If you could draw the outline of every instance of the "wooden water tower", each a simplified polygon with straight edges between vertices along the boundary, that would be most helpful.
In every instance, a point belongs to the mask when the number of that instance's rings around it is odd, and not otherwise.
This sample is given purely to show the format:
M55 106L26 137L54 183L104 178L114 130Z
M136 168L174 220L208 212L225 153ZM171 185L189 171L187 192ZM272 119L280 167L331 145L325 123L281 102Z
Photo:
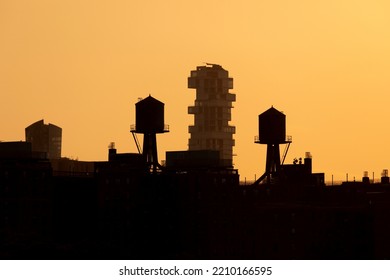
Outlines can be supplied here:
M143 143L143 147L142 152L149 172L157 173L157 169L161 169L162 167L158 162L158 158L156 138L156 134L159 134L169 132L169 126L164 124L164 103L163 103L149 95L147 98L143 99L135 104L136 108L136 124L131 127L131 132L134 133L144 134Z
M266 144L267 146L266 167L265 172L254 184L258 184L267 178L267 183L270 183L272 179L279 177L280 173L280 167L283 163L287 153L289 146L291 142L291 137L286 137L286 116L281 112L272 107L258 116L259 124L259 133L258 137L255 137L255 143L262 144ZM285 149L282 161L281 162L279 144L288 144Z

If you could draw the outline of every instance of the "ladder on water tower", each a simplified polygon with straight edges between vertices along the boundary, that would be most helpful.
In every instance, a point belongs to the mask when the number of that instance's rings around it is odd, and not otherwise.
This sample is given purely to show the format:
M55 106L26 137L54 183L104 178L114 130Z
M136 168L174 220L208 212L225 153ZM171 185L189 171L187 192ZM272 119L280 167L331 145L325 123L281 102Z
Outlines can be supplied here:
M289 149L290 145L292 141L292 136L287 136L286 143L287 145L285 147L281 161L281 165L283 165Z
M137 137L135 132L133 130L132 133L137 149L140 155L141 153L142 155L142 153L139 141Z

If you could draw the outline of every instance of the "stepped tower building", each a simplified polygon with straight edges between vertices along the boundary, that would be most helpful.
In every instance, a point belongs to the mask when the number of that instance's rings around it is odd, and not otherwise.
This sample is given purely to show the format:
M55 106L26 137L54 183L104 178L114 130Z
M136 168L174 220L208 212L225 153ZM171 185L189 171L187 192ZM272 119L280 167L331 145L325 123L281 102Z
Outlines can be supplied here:
M190 138L189 141L189 150L218 150L220 153L221 165L227 167L233 167L233 147L235 143L233 136L235 133L235 126L230 126L232 104L236 99L236 95L228 92L233 88L233 79L229 77L228 72L219 65L213 64L206 64L206 66L198 66L196 70L191 71L190 77L188 79L188 88L192 88L196 89L196 97L194 106L188 106L188 113L194 115L194 125L189 127Z

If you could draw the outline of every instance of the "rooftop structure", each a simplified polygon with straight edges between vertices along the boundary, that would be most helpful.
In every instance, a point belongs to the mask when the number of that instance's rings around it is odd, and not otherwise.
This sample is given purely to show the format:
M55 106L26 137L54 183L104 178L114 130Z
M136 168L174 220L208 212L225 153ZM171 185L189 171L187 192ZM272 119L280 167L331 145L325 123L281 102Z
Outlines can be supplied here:
M208 64L205 66L198 66L196 70L192 71L188 81L188 88L192 88L196 89L196 97L194 106L188 106L188 113L194 115L194 125L189 127L190 138L189 141L189 150L219 150L222 165L229 167L233 167L233 147L235 143L233 136L235 133L235 127L228 124L231 119L231 112L232 104L236 99L236 95L228 92L233 88L233 79L229 77L228 72L219 65L213 64Z
M286 116L281 112L272 107L258 116L259 124L259 136L255 137L255 143L266 144L267 146L266 168L265 173L254 183L257 184L266 179L268 184L274 179L280 177L280 168L283 163L287 153L289 146L291 142L291 137L286 137ZM280 158L280 153L279 144L288 144L283 155L282 162Z
M162 168L158 161L156 134L159 134L169 132L169 126L164 124L164 104L150 95L146 98L141 100L135 104L136 108L136 124L131 126L131 131L136 142L138 148L141 153L140 149L138 146L138 141L134 133L139 133L144 135L143 140L143 147L142 152L147 166L150 172L156 173L158 169Z
M33 152L43 152L47 154L47 159L56 159L61 158L62 131L62 128L52 124L44 124L44 119L36 122L25 128L25 132L26 142L31 142Z

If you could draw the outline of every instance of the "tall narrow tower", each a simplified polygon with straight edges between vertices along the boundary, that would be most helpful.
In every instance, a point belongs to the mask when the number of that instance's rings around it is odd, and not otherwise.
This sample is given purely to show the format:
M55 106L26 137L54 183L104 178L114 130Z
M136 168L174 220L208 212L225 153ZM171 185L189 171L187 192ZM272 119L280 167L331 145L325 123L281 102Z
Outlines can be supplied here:
M189 150L218 150L220 153L221 165L228 167L233 167L233 147L235 144L233 137L235 130L235 126L230 126L232 102L236 101L236 95L228 92L233 88L233 79L228 77L228 71L224 70L220 65L212 64L208 64L205 66L198 66L196 70L191 71L191 75L188 79L188 88L196 88L196 93L195 106L188 106L188 114L194 114L194 125L189 127L189 132L191 135L189 141Z

